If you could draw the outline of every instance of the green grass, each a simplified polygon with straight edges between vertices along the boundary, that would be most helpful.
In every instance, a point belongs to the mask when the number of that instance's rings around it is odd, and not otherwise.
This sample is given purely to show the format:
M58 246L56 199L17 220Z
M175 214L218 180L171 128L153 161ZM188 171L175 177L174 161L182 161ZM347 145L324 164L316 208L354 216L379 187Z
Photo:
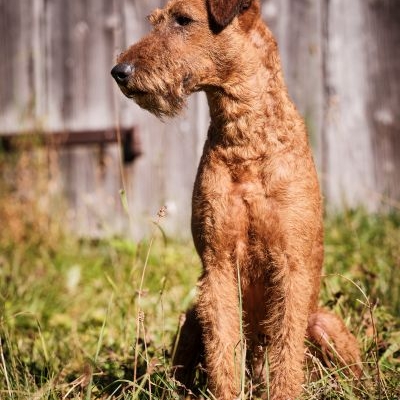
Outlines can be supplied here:
M153 237L138 244L121 238L94 241L78 239L60 230L60 222L41 213L34 203L17 200L12 194L0 197L0 399L178 399L177 391L178 383L173 380L170 368L171 344L179 324L179 318L195 297L195 284L200 271L199 261L191 244L166 240L157 228ZM365 376L357 389L352 381L339 371L323 370L321 379L306 384L303 399L400 399L400 214L372 215L356 209L326 219L326 244L325 275L322 286L321 303L341 315L355 333L362 348ZM207 393L203 382L200 389ZM241 388L248 394L248 386Z

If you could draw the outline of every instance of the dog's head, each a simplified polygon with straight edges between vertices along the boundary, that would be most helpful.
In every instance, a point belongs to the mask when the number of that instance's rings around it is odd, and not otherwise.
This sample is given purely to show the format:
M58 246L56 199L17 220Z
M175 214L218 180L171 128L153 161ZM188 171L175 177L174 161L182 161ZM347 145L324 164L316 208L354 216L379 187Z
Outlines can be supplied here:
M137 43L133 45L118 57L118 64L112 69L111 73L122 91L127 97L131 98L140 106L159 116L174 116L184 107L185 100L190 93L201 90L218 92L225 91L227 87L234 87L236 82L240 81L246 73L246 66L254 60L254 49L250 46L248 38L260 19L259 0L170 0L164 9L157 9L148 17L153 27L152 32Z

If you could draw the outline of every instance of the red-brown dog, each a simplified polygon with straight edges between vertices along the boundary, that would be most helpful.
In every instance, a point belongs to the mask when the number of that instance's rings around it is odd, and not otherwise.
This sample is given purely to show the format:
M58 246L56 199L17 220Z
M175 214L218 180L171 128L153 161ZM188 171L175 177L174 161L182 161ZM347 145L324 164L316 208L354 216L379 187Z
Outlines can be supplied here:
M211 123L197 175L193 196L192 229L194 241L204 268L199 284L199 296L194 310L189 311L174 362L178 366L177 377L186 383L201 347L199 343L203 344L210 391L219 400L233 400L240 394L244 357L251 367L252 379L266 389L262 396L274 400L295 399L300 393L303 379L304 343L306 335L342 365L353 365L353 372L359 374L359 353L356 341L338 317L317 308L323 253L323 234L320 190L303 120L290 99L282 77L281 66L274 38L261 19L259 0L170 0L164 9L154 11L149 18L154 28L149 35L122 54L112 72L123 93L157 116L173 116L181 110L189 93L202 90L206 92L211 116Z

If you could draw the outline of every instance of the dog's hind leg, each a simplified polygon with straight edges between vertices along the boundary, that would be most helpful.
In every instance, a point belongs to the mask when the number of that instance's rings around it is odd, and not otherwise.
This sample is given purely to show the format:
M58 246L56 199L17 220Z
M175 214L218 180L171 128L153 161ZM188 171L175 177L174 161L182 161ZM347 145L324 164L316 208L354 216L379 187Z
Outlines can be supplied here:
M194 386L196 378L196 368L201 362L203 358L204 348L202 338L202 331L199 323L195 306L187 310L186 314L182 316L179 329L174 341L172 357L173 357L172 363L174 370L174 376L183 386L186 390L194 391Z

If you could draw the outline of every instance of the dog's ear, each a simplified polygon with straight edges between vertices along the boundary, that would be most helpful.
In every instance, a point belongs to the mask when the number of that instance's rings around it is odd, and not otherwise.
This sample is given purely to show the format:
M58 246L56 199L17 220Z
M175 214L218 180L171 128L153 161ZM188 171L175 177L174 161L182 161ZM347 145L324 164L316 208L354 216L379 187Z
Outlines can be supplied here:
M225 28L234 18L237 15L251 6L252 0L208 0L207 3L211 19L217 30L221 30Z

